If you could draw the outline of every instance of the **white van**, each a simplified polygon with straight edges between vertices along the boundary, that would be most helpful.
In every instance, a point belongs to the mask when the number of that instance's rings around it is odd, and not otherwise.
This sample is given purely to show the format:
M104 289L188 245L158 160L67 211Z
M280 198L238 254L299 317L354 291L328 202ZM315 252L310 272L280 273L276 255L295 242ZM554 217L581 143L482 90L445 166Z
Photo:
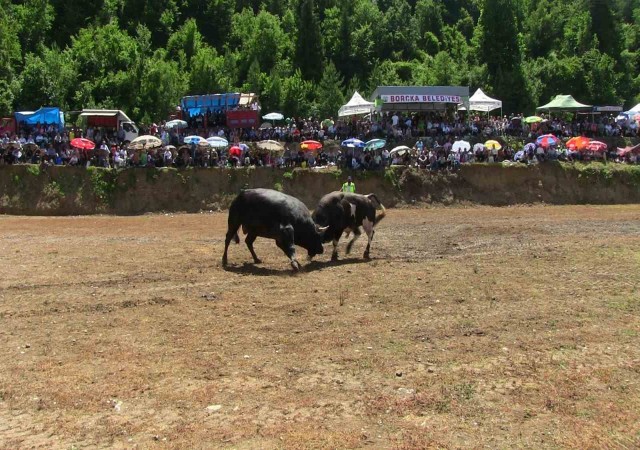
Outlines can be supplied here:
M88 127L109 128L116 130L118 134L125 142L129 142L139 136L139 129L135 123L121 110L89 109L83 109L80 116L86 118Z

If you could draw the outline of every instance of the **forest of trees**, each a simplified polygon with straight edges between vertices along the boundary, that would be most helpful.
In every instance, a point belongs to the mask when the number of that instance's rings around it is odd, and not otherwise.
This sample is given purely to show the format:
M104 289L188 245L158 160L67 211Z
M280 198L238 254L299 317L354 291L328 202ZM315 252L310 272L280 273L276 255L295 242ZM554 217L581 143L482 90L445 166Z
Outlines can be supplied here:
M259 93L264 110L277 110L289 115L333 116L355 89L367 96L377 85L468 85L472 91L479 87L503 101L505 112L528 112L560 93L574 95L579 101L594 104L635 104L640 93L640 0L145 0L0 0L0 114L54 105L70 111L92 106L125 109L133 119L147 123L165 118L183 95L239 91Z

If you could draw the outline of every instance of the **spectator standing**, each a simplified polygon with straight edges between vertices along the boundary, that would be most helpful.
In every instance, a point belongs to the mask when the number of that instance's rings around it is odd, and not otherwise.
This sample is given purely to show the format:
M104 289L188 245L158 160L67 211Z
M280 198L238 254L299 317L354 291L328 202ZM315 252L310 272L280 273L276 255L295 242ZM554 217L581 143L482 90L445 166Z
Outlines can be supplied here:
M355 193L355 185L352 180L352 176L348 176L347 180L342 186L342 192L347 193Z

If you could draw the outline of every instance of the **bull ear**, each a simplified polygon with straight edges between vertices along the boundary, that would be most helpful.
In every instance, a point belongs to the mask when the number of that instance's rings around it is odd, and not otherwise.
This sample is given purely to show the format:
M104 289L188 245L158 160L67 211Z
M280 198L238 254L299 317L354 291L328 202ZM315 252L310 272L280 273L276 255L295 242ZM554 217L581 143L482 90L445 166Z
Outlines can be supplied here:
M329 227L330 226L321 227L316 224L315 226L318 233L324 233Z

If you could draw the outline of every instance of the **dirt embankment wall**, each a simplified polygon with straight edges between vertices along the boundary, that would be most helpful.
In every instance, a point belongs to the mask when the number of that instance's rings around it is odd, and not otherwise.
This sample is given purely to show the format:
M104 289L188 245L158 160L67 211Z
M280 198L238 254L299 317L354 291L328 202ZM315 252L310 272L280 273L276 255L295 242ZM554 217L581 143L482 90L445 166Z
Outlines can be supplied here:
M0 213L36 215L121 214L140 214L148 212L193 212L226 208L235 195L243 188L260 187L277 189L298 197L312 209L323 194L340 188L348 173L335 170L318 172L306 170L290 171L264 168L246 169L140 169L114 170L94 168L49 167L21 165L0 167ZM549 163L530 167L474 164L463 167L455 173L432 173L415 169L395 168L382 172L352 173L359 193L375 192L386 206L417 202L450 204L462 202L496 205L543 202L557 204L601 204L640 203L640 166L631 167L612 164L573 165L556 163Z

